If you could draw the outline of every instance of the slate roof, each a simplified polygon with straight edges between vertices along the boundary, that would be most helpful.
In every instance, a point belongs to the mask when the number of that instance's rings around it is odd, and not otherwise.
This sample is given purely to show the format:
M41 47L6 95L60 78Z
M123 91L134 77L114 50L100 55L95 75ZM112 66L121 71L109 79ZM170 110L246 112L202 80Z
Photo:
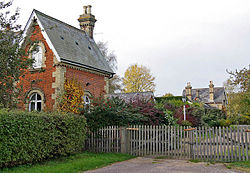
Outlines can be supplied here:
M37 10L33 10L41 24L44 30L48 36L56 51L59 57L61 62L63 62L80 66L90 69L98 71L109 74L115 74L112 70L101 53L94 40L89 37L83 30L77 28L63 22L47 15Z
M149 100L154 99L154 95L153 92L136 92L132 93L119 93L109 94L108 96L109 98L113 97L117 97L125 101L125 102L129 102L133 100L138 98L141 99L145 100L146 101L151 101Z
M195 100L196 96L196 93L198 89L199 91L199 100L204 103L208 103L210 102L209 97L209 88L195 88L197 89L192 89L191 92L192 96L192 100ZM224 87L214 87L214 102L218 103L219 102L223 103L223 100L226 100L225 90ZM186 92L184 88L182 96L183 95L184 97L186 94Z

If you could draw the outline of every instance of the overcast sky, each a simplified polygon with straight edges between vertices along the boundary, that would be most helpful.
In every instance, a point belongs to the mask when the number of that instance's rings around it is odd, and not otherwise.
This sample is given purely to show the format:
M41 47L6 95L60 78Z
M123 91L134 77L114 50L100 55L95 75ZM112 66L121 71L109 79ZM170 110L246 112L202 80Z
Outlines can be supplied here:
M94 37L96 41L101 41L108 42L109 49L114 51L118 58L118 69L117 73L122 76L129 65L136 63L141 64L149 68L156 79L156 90L155 95L160 96L169 92L180 96L187 82L191 82L192 88L208 87L210 79L214 81L215 86L222 86L224 81L229 77L225 69L233 70L248 67L250 58L250 0L140 0L74 0L68 1L64 0L14 0L14 5L21 8L21 15L19 23L25 25L33 9L36 9L44 13L76 27L79 27L78 19L79 15L83 13L83 5L92 5L92 12L97 18Z

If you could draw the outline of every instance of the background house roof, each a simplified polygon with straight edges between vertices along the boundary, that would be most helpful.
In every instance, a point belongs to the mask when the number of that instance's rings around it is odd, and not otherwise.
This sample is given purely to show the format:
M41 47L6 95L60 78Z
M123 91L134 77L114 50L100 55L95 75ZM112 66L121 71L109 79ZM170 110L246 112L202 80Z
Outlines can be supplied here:
M81 66L98 71L105 73L112 74L114 73L103 56L93 39L89 38L89 36L82 30L74 27L56 19L36 10L33 10L41 24L44 30L48 36L62 62L76 65Z
M133 93L119 93L109 94L108 97L117 97L125 101L125 102L129 102L134 100L135 99L141 99L145 101L151 101L149 100L154 99L154 95L153 92L135 92Z
M195 100L196 96L197 89L199 92L199 100L204 103L208 103L210 102L209 97L209 88L196 88L191 90L192 100ZM224 87L214 87L214 102L219 102L223 103L223 100L227 99L226 98L225 94L225 90ZM183 91L183 96L187 95L186 94L185 88Z

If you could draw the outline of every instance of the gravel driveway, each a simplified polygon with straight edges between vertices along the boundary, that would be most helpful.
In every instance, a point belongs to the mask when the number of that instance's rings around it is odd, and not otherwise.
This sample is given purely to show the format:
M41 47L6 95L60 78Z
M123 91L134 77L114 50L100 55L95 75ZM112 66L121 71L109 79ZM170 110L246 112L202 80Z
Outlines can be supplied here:
M86 173L244 173L241 171L229 169L228 169L221 163L214 164L210 164L202 162L197 163L193 163L186 160L182 160L162 159L158 159L143 157L137 157L137 158L122 162L113 164L109 166L102 168L90 171L83 172Z

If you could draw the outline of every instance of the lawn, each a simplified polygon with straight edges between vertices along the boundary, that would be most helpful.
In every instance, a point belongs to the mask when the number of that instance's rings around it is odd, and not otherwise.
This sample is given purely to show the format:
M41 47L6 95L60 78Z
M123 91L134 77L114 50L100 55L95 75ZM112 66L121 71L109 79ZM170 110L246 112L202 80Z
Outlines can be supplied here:
M58 159L45 162L33 165L24 165L12 168L6 168L2 170L0 168L0 172L7 173L75 173L88 170L99 168L111 164L115 162L119 162L133 158L135 157L127 154L115 153L95 153L83 152L85 153L77 154L67 157L63 157Z
M235 161L237 162L225 163L223 164L229 169L235 169L247 172L248 173L250 173L250 161ZM203 162L197 159L193 160L189 160L189 161L194 163ZM208 162L212 164L219 163L224 163L219 161L220 162L218 162L210 161Z
M240 161L238 162L233 162L226 165L229 169L233 168L238 169L243 171L247 171L245 172L250 173L250 161Z

